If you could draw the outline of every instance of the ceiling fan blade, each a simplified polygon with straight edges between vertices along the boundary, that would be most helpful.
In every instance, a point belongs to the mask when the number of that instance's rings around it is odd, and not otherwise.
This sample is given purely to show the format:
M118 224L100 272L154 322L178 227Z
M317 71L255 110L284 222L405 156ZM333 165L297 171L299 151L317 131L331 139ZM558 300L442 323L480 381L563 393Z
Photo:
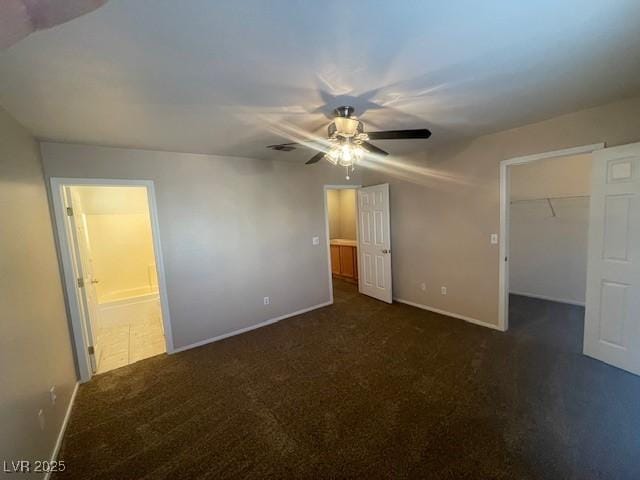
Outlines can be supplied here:
M314 156L309 160L304 164L312 164L316 163L321 160L325 156L325 152L319 152Z
M366 132L371 140L405 139L425 139L431 137L431 132L427 129L410 129L406 130L396 130L373 132Z
M385 151L368 142L362 142L361 147L371 153L373 153L385 156L390 155Z
M270 145L267 146L267 148L271 148L280 146L284 146L297 145L300 143L296 142L291 142L289 143L285 143Z
M265 148L267 148L278 151L290 151L295 150L295 145L299 145L299 143L295 142L291 142L289 143L278 144L270 145L269 145Z

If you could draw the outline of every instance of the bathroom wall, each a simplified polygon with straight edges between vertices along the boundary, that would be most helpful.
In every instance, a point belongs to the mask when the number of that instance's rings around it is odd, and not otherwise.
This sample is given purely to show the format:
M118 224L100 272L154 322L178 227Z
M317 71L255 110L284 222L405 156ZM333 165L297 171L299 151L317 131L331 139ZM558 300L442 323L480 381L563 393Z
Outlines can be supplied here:
M356 220L356 189L346 189L344 190L340 190L340 229L341 237L346 239L355 240L356 238L356 229L357 225Z
M330 239L341 238L340 205L340 190L327 190L327 205L329 229L329 235Z
M327 195L327 201L329 216L329 230L331 239L338 238L356 240L356 189L340 189L338 190L328 190Z
M121 298L151 291L157 288L154 254L146 187L102 187L84 186L72 188L77 191L82 204L82 213L86 220L92 258L94 276L98 281L96 288L99 304L115 298Z

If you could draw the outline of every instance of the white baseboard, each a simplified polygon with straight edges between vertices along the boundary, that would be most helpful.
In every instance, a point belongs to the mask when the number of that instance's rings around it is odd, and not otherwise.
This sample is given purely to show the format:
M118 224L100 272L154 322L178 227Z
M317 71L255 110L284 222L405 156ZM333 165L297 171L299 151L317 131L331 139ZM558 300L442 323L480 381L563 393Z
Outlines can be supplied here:
M510 291L509 294L518 295L537 299L544 300L572 305L584 307L586 303L573 300L564 299L535 294L522 292Z
M503 330L497 325L486 322L470 317L458 314L440 309L410 301L399 298L394 298L394 301L412 306L421 309L429 311L451 317L465 321L469 323L500 331Z
M53 462L57 459L58 455L64 436L71 413L76 396L79 386L79 382L76 382L71 396L67 408L56 442L53 449L50 461ZM50 478L51 472L46 472L43 480L47 480Z
M254 330L277 322L282 320L288 318L331 305L334 301L329 301L306 308L290 313L264 321L260 323L211 338L197 342L181 347L176 348L171 352L171 354L180 352L205 345L211 343Z

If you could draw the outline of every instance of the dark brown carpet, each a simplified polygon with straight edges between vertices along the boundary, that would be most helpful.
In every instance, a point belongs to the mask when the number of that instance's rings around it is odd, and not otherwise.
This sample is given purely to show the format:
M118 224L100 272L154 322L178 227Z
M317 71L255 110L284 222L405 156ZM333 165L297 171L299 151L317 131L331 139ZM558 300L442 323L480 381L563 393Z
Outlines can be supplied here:
M80 389L59 457L67 462L67 471L55 478L99 479L344 478L514 479L640 479L640 378L581 355L583 309L513 296L510 332L505 334L399 304L389 305L358 295L352 285L337 281L335 305L207 346L171 356L162 355L96 377Z

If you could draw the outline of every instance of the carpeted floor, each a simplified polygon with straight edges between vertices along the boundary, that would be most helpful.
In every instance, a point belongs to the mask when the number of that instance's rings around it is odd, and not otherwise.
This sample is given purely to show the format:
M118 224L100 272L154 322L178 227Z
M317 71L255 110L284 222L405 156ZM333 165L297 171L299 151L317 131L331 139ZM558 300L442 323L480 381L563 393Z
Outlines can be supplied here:
M80 388L60 454L68 469L55 478L99 479L356 478L505 479L640 479L640 378L581 355L582 308L513 296L510 332L502 333L400 304L388 305L357 294L352 285L336 281L335 305L213 344L171 356L162 355L100 375Z

